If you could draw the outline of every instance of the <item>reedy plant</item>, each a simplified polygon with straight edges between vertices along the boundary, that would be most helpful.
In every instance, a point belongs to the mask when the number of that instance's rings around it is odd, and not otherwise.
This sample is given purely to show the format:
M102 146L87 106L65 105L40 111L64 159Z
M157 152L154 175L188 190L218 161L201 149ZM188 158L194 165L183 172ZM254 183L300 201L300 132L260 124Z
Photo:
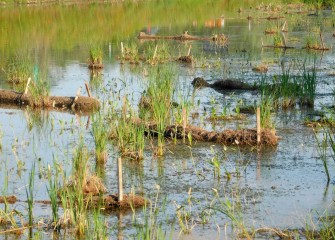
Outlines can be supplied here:
M316 91L316 86L317 78L315 66L311 69L313 70L307 70L305 64L303 66L302 85L301 92L302 90L300 103L304 105L310 106L314 106L315 95Z
M94 141L95 147L95 151L96 161L99 163L104 163L106 162L108 157L107 150L108 137L109 133L109 129L108 124L106 124L104 120L103 116L99 111L99 113L93 116L92 129L92 133Z
M33 225L33 214L34 196L34 189L35 171L35 163L33 163L29 176L28 183L28 189L26 186L26 192L28 208L28 214L29 226L32 227Z
M60 230L60 226L58 224L59 218L58 211L59 207L58 202L58 193L59 189L58 176L59 175L57 169L58 169L56 166L56 172L54 176L52 176L52 173L50 165L48 165L48 175L49 187L47 187L47 191L51 202L52 216L53 223L54 227L54 229L58 231Z
M161 67L154 68L149 81L149 85L147 93L152 105L152 114L153 120L157 126L157 133L158 139L157 144L156 155L159 156L163 155L164 151L164 145L165 139L164 133L167 125L170 121L171 115L172 100L175 84L175 80L174 69L170 66L163 66Z
M103 55L102 50L99 46L92 46L90 49L90 53L89 60L91 64L98 65L102 64Z
M86 184L87 174L88 152L83 142L82 136L77 146L73 154L72 161L73 163L71 176L69 185L63 187L60 192L60 197L64 211L63 215L58 222L59 225L67 225L75 227L75 231L78 236L83 236L87 232L88 220L87 210L87 206L84 201L84 197L83 186L85 182Z
M7 63L6 68L7 69L2 69L5 73L7 81L16 84L22 84L26 83L29 77L32 77L33 73L33 64L31 60L29 55L19 55L19 54L10 58Z

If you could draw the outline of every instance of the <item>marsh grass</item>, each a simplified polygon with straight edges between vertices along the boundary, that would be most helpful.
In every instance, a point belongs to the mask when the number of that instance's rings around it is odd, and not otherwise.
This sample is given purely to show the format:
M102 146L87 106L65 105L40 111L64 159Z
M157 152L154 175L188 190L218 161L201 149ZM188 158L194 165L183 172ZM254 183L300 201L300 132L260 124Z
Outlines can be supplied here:
M35 163L33 163L31 169L29 176L28 183L28 189L26 186L26 192L28 208L28 214L29 226L33 226L34 222L33 224L34 217L33 216L34 198L34 194L35 190L34 188L35 172ZM31 231L31 228L30 229Z
M117 123L116 128L111 129L112 138L116 138L118 147L120 151L122 157L129 158L135 160L140 160L144 158L144 150L146 142L145 132L145 128L144 124L138 124L133 122L131 118L132 114L131 113L129 118L127 117L129 108L124 105L128 103L125 101L123 107L124 111L122 111L120 116L116 119Z
M300 103L303 105L310 106L310 107L314 106L314 103L316 92L317 77L316 72L315 64L314 62L314 66L311 70L307 70L305 64L303 66L302 85L301 91L302 90Z
M27 82L29 77L32 77L33 73L33 63L30 58L29 54L25 55L19 55L19 54L9 58L5 68L3 70L5 73L7 81L14 84L21 84L21 85Z
M173 235L174 223L165 224L159 221L159 214L164 214L166 210L167 199L165 198L161 201L163 202L161 206L159 206L159 199L161 198L160 193L160 186L157 185L157 190L154 202L151 201L143 207L143 220L139 220L135 215L134 208L133 211L133 219L132 224L135 228L136 233L134 235L134 239L150 240L153 239L173 239ZM172 228L170 232L167 231L167 225Z
M81 137L77 146L74 151L72 161L73 163L71 177L71 182L70 186L64 186L59 192L60 197L62 205L64 211L62 215L57 224L61 226L70 226L74 227L75 233L79 236L83 236L87 231L88 221L87 206L84 201L84 195L83 186L86 182L87 176L87 165L89 156L88 151L83 142ZM64 184L66 181L64 178L63 180Z
M96 161L99 163L105 163L107 160L108 156L107 151L107 147L109 132L109 125L105 123L103 115L99 112L99 113L93 116L92 129L92 133L94 141L95 147L95 151Z
M55 175L53 177L50 165L48 165L48 177L49 187L47 187L47 191L51 202L52 218L53 222L52 225L54 225L54 229L58 231L60 230L60 226L57 224L59 220L59 210L58 212L59 206L58 201L59 181L58 176L59 178L59 174L57 170L56 171ZM58 169L57 166L56 169Z
M89 57L89 67L93 69L96 68L101 68L103 59L103 52L100 46L96 45L95 45L90 48Z
M161 67L154 68L150 75L149 84L147 92L152 106L151 113L153 120L157 125L157 148L155 152L157 156L162 156L164 153L164 146L165 138L164 134L167 124L170 122L171 118L172 99L175 88L175 78L174 69L170 66L163 66Z
M50 90L50 86L49 82L46 78L46 74L41 72L37 66L34 66L34 72L32 80L28 88L28 93L31 95L33 102L32 106L37 108L42 106L44 102L44 101L49 95Z

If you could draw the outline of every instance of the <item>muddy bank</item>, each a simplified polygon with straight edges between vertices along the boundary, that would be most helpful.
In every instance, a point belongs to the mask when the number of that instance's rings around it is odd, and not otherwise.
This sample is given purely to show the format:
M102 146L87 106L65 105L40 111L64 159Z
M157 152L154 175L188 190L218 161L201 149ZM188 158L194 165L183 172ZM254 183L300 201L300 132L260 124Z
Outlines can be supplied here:
M0 90L0 104L12 105L21 106L29 106L42 108L53 109L59 109L63 110L66 109L75 111L86 112L96 110L100 108L100 103L97 99L89 97L81 96L73 97L53 96L49 96L36 100L32 96L28 94L19 93L14 91L8 90Z

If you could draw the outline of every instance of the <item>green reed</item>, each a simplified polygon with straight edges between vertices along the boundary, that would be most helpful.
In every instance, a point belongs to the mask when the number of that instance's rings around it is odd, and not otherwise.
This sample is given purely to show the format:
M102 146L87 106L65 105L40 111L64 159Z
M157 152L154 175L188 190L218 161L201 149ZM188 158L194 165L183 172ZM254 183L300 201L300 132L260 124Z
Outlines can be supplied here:
M164 134L167 126L170 122L171 115L172 99L174 91L175 82L175 78L174 69L170 66L162 66L153 69L153 71L150 76L149 84L147 92L152 106L152 113L153 121L157 124L157 128L158 142L156 154L159 156L163 155L164 151L164 146L165 138Z
M58 210L59 209L58 198L59 187L58 178L59 174L57 169L59 169L56 166L56 172L54 176L52 176L52 173L50 165L48 165L48 177L49 187L47 187L47 191L51 202L52 218L53 219L54 229L58 231L60 230L60 227L58 223L59 219Z
M102 64L103 58L103 52L100 46L95 45L90 48L89 58L89 62L92 64L96 64L98 65Z
M33 163L29 176L28 183L28 189L26 186L26 192L28 208L28 214L29 226L33 226L33 216L34 198L34 190L35 170L35 163Z
M305 64L303 66L302 85L302 90L300 103L304 105L310 106L314 106L314 103L316 91L317 77L316 73L315 64L314 66L311 70L307 70Z
M106 162L108 157L107 151L107 147L109 132L108 124L106 124L104 120L103 116L99 111L99 113L93 116L92 129L92 133L94 141L95 147L95 154L97 162L102 163Z
M32 77L33 73L33 63L31 60L29 55L28 54L26 55L16 55L12 57L10 57L5 67L3 70L5 73L7 81L16 84L23 84L27 82L29 77Z

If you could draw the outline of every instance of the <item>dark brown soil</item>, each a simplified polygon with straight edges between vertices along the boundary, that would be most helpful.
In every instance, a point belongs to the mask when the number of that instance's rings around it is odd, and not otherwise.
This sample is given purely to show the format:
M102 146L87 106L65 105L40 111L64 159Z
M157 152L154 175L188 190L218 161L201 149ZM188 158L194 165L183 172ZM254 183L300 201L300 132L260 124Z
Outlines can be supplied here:
M102 63L91 63L93 62L89 63L88 68L93 70L96 69L102 69L104 67Z
M14 204L17 200L16 196L12 195L10 196L0 196L0 203L3 203Z
M182 56L178 58L178 61L188 63L192 63L193 60L191 56Z
M91 204L92 207L98 207L102 205L105 209L105 210L126 209L135 208L146 205L146 201L143 197L134 195L129 195L123 194L123 199L120 203L118 200L118 195L107 195L102 197L100 196L95 196L86 198L85 202L86 201Z

